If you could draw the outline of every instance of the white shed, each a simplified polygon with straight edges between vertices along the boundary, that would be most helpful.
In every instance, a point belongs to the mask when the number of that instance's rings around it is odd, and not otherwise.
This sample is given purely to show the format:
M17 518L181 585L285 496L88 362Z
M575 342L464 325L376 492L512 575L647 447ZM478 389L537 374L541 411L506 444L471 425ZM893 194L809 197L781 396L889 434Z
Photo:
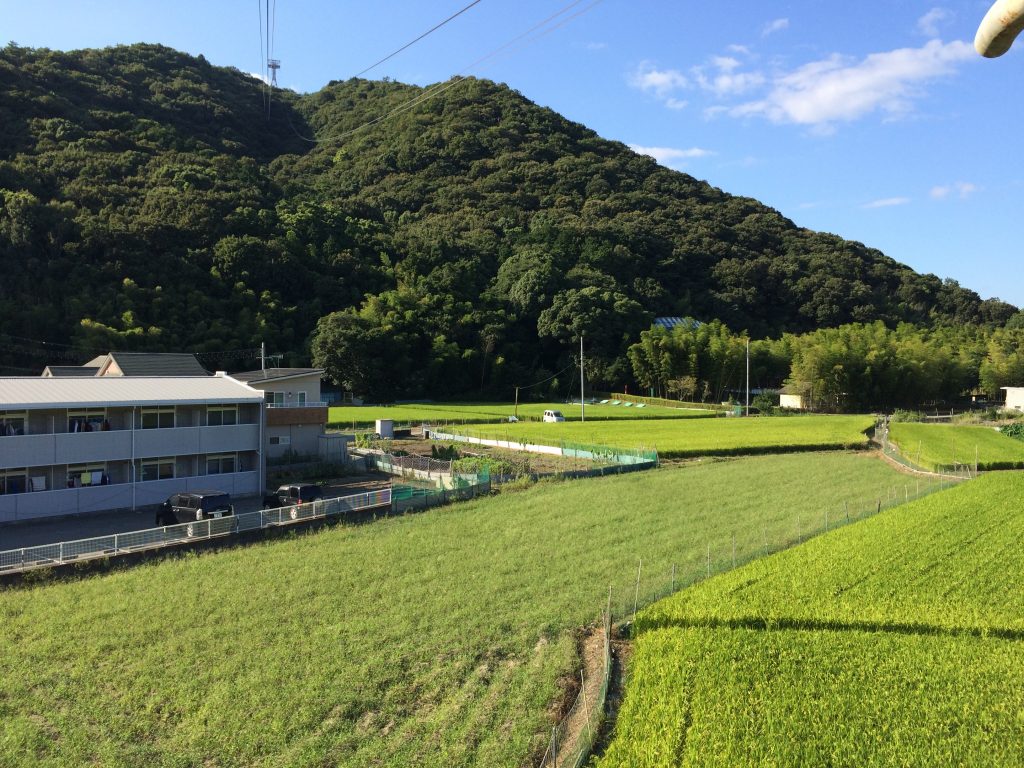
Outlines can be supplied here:
M1019 411L1024 411L1024 387L1001 387L1006 392L1005 409Z

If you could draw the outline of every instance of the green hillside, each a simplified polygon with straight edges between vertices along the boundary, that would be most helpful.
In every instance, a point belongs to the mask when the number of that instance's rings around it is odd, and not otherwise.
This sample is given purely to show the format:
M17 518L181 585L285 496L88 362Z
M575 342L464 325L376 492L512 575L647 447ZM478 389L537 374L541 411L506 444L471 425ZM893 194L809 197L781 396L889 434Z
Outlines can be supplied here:
M364 131L360 127L424 92L415 86L361 80L337 81L310 95L279 91L267 120L259 83L250 76L159 46L141 45L67 53L9 46L0 51L0 325L6 365L32 368L59 361L22 340L42 338L92 349L232 350L266 343L290 362L308 362L310 334L325 315L321 353L338 356L348 387L375 389L378 398L488 392L511 395L511 384L544 379L571 363L573 340L587 333L589 380L606 388L630 379L626 349L656 315L690 315L763 334L872 320L975 323L1006 320L1013 308L932 276L923 276L859 243L799 228L772 209L657 164L493 82L469 79ZM564 397L568 379L554 378L550 392Z

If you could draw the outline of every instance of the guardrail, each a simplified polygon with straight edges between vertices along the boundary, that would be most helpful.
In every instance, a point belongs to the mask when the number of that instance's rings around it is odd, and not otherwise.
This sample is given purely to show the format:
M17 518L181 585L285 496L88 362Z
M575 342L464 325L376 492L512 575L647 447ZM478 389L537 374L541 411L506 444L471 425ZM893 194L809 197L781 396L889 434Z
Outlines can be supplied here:
M193 521L169 526L4 551L0 551L0 574L16 572L132 553L184 543L189 543L343 514L391 504L391 487L355 495L321 500L301 505L269 509L218 518Z

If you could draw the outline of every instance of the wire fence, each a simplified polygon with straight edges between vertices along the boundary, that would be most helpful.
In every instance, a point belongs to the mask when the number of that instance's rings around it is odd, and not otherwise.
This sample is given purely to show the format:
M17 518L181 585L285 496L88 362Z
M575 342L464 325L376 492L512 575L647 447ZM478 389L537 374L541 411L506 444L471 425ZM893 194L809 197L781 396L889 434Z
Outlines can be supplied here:
M4 551L0 551L0 573L10 573L133 553L185 543L189 543L344 514L392 504L392 489L388 488L349 496L319 500L309 503L194 521L168 526Z
M605 725L605 709L612 668L610 646L612 626L631 623L639 610L694 584L739 567L759 558L790 548L818 535L876 515L883 511L952 487L965 479L947 476L921 478L908 478L908 482L887 487L884 493L872 498L847 501L824 508L819 515L794 512L792 528L787 531L785 523L773 527L770 535L767 525L735 531L724 538L709 539L678 557L659 557L656 564L640 559L634 576L609 587L608 602L603 612L605 644L605 662L598 694L585 698L585 684L581 689L568 713L551 729L548 746L537 768L579 768L586 763ZM585 726L580 724L580 709L592 706L596 711L584 711Z
M496 437L478 436L467 430L457 430L449 427L442 430L434 426L424 425L424 434L435 440L447 440L455 442L462 442L519 451L539 453L592 460L599 463L656 467L659 462L659 457L656 449L647 447L625 448L560 440L551 444L532 443L525 438L511 439L506 432L505 440Z
M588 695L585 673L581 670L580 689L570 709L559 723L552 727L549 744L539 764L539 768L580 768L588 759L595 745L604 722L604 713L612 671L611 636L612 626L609 601L608 609L602 615L602 628L603 662L597 689Z

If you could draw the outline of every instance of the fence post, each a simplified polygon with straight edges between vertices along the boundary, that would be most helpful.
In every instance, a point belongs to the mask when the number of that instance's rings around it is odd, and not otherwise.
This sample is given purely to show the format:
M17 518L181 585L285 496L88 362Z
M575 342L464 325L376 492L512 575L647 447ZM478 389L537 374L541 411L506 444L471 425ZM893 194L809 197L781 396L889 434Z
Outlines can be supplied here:
M59 548L59 560L63 565L64 557L64 543L60 541Z
M581 669L581 693L583 698L583 702L589 741L591 744L593 741L593 736L591 728L589 708L586 695L584 673Z
M638 599L640 582L642 565L642 557L638 561L638 572L636 586L635 599L634 604L633 619L635 622L635 615L637 611L638 605Z
M849 507L849 503L848 500L844 501L846 520L847 523L851 522L850 521Z
M671 593L675 593L676 569L676 564L672 564L671 588Z
M114 552L115 554L119 552L119 535L115 533L114 540Z

